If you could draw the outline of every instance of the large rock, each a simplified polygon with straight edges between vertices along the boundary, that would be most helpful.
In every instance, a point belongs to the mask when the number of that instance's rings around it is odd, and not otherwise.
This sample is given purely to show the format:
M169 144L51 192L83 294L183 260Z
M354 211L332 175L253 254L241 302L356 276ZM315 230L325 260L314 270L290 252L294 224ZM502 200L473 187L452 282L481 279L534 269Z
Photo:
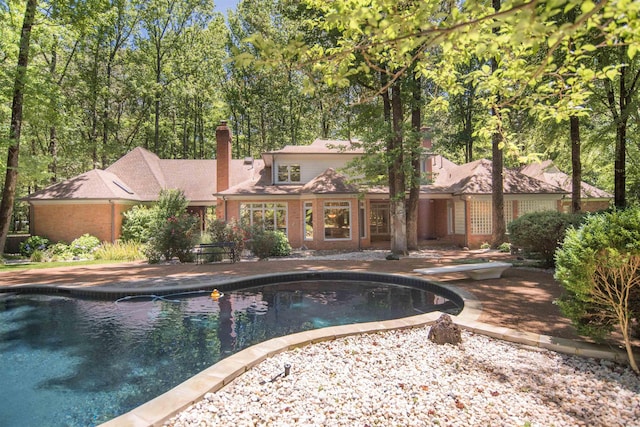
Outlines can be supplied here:
M435 323L431 328L428 335L428 339L437 344L457 344L461 343L461 331L457 324L453 324L451 317L447 314L443 314Z

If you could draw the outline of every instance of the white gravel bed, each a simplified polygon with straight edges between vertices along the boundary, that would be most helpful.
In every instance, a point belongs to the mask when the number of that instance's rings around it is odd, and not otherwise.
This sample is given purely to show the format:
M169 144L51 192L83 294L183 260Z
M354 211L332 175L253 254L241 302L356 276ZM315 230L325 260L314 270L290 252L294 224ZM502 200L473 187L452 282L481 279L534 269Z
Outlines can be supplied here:
M349 337L311 345L279 354L261 363L218 392L211 393L165 424L173 426L512 426L640 426L640 378L628 368L608 361L597 361L509 343L464 331L462 344L458 346L434 344L427 339L429 327ZM283 372L285 364L290 364L290 375L271 380Z

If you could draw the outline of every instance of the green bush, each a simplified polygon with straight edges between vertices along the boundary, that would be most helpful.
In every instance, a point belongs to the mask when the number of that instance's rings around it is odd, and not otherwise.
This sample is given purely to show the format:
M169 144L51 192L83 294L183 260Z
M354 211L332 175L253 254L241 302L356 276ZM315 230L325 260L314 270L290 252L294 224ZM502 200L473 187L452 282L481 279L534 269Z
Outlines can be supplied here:
M254 255L261 259L265 259L271 257L288 256L291 252L291 247L285 234L281 231L265 230L255 230L252 234L250 248Z
M179 216L171 216L153 227L153 233L146 247L146 253L150 262L160 262L158 255L168 261L176 257L182 262L193 262L193 256L192 250L199 236L197 230L198 218L186 213Z
M511 243L507 242L503 242L505 243L500 244L498 248L499 252L506 253L510 253L511 251Z
M74 256L79 257L92 257L93 252L99 247L101 243L97 237L85 234L77 238L70 243L69 247Z
M132 242L147 243L150 237L151 225L157 214L156 210L142 205L136 205L131 209L123 213L124 218L122 226L122 233L121 238L123 242Z
M208 226L208 240L211 242L221 242L234 243L234 248L235 262L239 261L242 253L245 248L247 236L251 233L241 226L235 221L226 222L219 220L212 220ZM210 261L217 261L222 259L222 250L220 255L215 255Z
M30 257L35 250L44 251L49 247L50 243L49 239L39 236L31 236L24 241L20 243L19 249L21 254L26 257Z
M150 226L150 237L145 248L145 253L150 263L156 263L163 259L168 261L176 257L182 262L189 262L194 260L192 250L199 236L197 227L198 217L186 213L188 202L182 191L178 190L162 190L157 203L152 209L154 213Z
M639 320L640 310L640 209L633 208L623 211L615 211L589 216L580 228L568 230L562 246L556 253L556 278L567 291L557 302L564 314L570 318L580 333L599 339L603 338L613 330L616 324L620 327L627 347L629 349L628 337L632 320Z
M45 252L45 261L65 261L73 259L74 256L69 246L62 242L58 242L48 247L48 248Z
M522 249L527 255L541 259L547 267L554 265L554 255L560 243L564 238L566 230L571 227L579 225L584 217L583 215L567 214L555 211L532 212L524 215L511 222L508 227L510 243L514 246Z

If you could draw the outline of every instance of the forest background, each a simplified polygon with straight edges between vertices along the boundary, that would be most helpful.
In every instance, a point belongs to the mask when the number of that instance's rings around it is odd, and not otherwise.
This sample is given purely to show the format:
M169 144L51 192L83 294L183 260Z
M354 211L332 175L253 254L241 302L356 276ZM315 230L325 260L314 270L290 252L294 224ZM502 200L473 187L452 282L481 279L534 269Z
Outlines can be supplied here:
M288 144L306 145L316 138L360 139L373 160L361 164L369 176L391 183L392 199L408 194L423 177L415 177L415 148L426 125L434 142L434 151L458 163L489 157L498 166L516 167L540 159L552 159L559 168L614 194L617 207L640 201L640 113L638 99L640 56L639 1L449 1L333 0L243 0L225 16L210 0L104 0L22 1L0 0L0 153L9 153L0 165L0 174L6 176L0 210L1 242L27 218L29 208L19 199L38 189L95 168L104 168L138 145L164 158L215 158L215 126L222 120L228 120L234 134L233 157L255 157ZM25 23L30 23L25 46Z

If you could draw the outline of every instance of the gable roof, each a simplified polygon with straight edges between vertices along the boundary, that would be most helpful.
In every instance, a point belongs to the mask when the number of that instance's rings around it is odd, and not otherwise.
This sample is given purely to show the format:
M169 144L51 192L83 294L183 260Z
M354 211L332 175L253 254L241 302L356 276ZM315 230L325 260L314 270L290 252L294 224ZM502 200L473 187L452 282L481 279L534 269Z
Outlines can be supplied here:
M115 162L105 170L96 169L51 186L30 195L25 199L31 201L40 200L83 199L106 200L112 199L129 200L140 202L156 201L161 189L181 189L191 204L216 202L214 194L217 189L216 177L217 161L213 159L198 160L182 159L163 159L143 148L137 147ZM236 185L251 178L264 164L259 160L250 162L234 159L230 165L230 185Z
M481 159L472 162L457 166L448 165L440 170L433 184L422 186L424 192L449 193L456 195L465 194L492 194L492 161L485 159ZM514 170L505 168L503 174L504 194L566 194L565 190L556 186L549 184Z
M339 193L348 194L358 193L358 189L355 185L348 183L346 176L337 172L334 168L329 168L303 186L301 190L302 193L317 194L335 194Z
M28 196L27 200L48 200L52 199L63 200L77 200L81 199L102 200L116 199L127 200L140 200L139 195L125 183L121 181L119 177L112 173L98 169L94 169L67 180L53 184Z
M527 175L559 187L570 193L572 190L572 177L559 170L551 160L547 160L542 162L534 163L527 165L520 169L520 172ZM602 198L611 199L613 195L587 183L581 181L581 198Z
M262 166L254 178L243 182L217 194L219 195L234 196L267 195L284 195L317 194L351 194L358 193L358 189L355 185L348 183L347 177L331 168L329 168L304 185L298 184L272 184L271 168Z

